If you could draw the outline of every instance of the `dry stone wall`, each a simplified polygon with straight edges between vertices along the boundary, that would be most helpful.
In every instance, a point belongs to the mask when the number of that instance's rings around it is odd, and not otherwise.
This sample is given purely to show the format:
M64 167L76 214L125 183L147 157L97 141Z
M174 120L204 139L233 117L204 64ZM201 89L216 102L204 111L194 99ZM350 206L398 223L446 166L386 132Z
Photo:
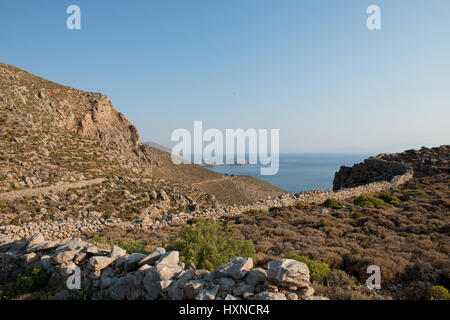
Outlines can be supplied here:
M73 236L80 237L86 233L98 232L107 227L117 227L126 229L133 228L141 228L156 229L168 226L179 226L184 224L188 220L192 218L206 218L219 219L229 216L236 216L250 210L268 210L274 207L283 207L294 206L298 203L311 204L313 203L320 204L329 198L334 198L340 201L361 195L382 192L398 187L413 178L413 170L409 168L406 172L400 175L394 176L388 181L377 181L365 185L334 191L313 190L297 194L286 193L275 198L271 199L262 200L258 202L246 205L219 207L214 209L198 210L191 212L181 212L167 216L157 220L138 220L131 222L124 222L117 218L107 219L96 217L89 217L83 220L75 219L60 221L31 222L18 226L11 225L5 226L0 226L0 233L8 236L29 237L36 233L41 233L48 238L57 239L63 239Z
M88 299L139 300L281 300L327 299L323 297L313 297L314 291L310 283L310 273L306 264L290 259L283 259L269 262L267 268L253 268L253 259L244 257L236 257L220 266L214 271L198 270L192 264L187 267L181 262L178 251L166 252L164 248L157 248L148 255L137 253L128 254L125 250L119 247L98 246L77 238L55 241L45 239L42 234L37 234L27 239L14 239L0 236L0 285L9 284L15 281L20 273L29 268L40 268L48 274L55 289L50 294L50 299L69 299L81 296Z

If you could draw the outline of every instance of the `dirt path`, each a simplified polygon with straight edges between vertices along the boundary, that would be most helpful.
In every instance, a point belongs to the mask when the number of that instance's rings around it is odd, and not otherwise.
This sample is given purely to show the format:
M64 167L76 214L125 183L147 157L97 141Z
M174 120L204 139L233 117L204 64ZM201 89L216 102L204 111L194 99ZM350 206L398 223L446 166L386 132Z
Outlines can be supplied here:
M210 182L215 182L227 180L231 180L233 178L228 177L227 178L213 179L201 181L202 182L193 183L192 186L198 185Z
M81 188L83 187L102 183L106 178L98 178L96 179L88 180L84 180L76 182L67 182L59 183L46 187L41 187L30 189L12 191L5 193L0 193L0 200L14 200L18 198L45 195L51 191L56 192L64 192L71 188Z

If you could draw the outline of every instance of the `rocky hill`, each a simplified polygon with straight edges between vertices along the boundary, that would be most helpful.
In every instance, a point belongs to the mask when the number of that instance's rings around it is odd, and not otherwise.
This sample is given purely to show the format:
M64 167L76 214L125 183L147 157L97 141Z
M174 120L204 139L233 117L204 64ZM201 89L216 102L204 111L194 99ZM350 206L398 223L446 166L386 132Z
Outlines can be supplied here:
M40 287L45 282L45 298L180 299L308 299L314 293L336 299L371 298L429 298L428 288L449 286L449 146L407 151L396 154L382 154L351 167L343 167L335 174L334 191L315 190L293 195L255 178L225 176L193 164L173 165L169 153L140 143L136 128L113 108L108 98L102 94L83 92L39 78L15 67L0 64L0 292L10 298L20 298L20 286ZM249 241L254 247L252 258L240 257L223 264L215 271L197 270L193 264L187 267L180 261L187 261L187 252L170 251L167 245L180 237L188 226L195 226L204 218L212 222L213 240L222 234L231 245L221 247L216 257L234 251L235 239ZM366 267L373 264L382 266L384 289L379 293L368 290L365 285ZM75 265L82 269L83 291L66 290L67 269ZM214 252L217 248L194 228L188 243L195 243L188 252L206 246L204 252ZM232 229L217 234L218 224ZM133 247L128 254L118 246Z
M36 188L51 187L58 184L80 182L109 177L122 177L136 179L146 179L146 187L137 192L143 193L161 188L170 193L170 186L177 185L185 189L191 187L195 190L188 194L191 199L190 204L207 206L214 205L215 201L203 201L204 198L215 198L219 203L228 204L246 203L281 194L281 190L262 181L248 177L227 177L196 165L185 164L177 166L172 163L169 153L141 144L137 130L123 115L114 109L109 98L102 94L85 92L51 82L33 75L15 67L0 63L0 193ZM184 203L174 203L169 209L178 210Z

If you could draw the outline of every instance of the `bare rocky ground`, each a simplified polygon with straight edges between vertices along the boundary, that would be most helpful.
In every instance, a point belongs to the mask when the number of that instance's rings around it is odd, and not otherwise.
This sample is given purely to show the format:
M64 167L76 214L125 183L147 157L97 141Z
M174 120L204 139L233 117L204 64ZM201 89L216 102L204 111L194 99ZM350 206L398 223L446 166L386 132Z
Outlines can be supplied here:
M314 191L297 195L289 194L262 181L249 177L227 177L195 165L174 166L168 153L140 144L136 128L114 109L108 98L101 94L84 92L50 82L13 67L0 64L0 257L2 285L12 280L29 266L37 263L56 280L50 296L60 298L67 294L61 286L68 265L77 264L84 270L83 279L93 289L82 293L91 298L99 297L152 298L157 290L160 298L195 298L201 292L200 298L271 298L304 299L311 295L313 287L317 293L334 299L403 298L426 299L429 286L438 285L449 287L449 146L378 156L364 164L342 169L336 174L336 192ZM207 276L207 272L186 268L176 259L169 264L168 270L177 270L168 277L160 275L155 261L136 267L131 261L144 259L143 253L135 252L113 259L114 251L107 244L138 244L148 253L168 243L170 237L178 235L181 227L198 218L206 218L229 223L241 238L251 240L255 245L254 264L266 274L263 282L248 289L248 278L231 279L235 282L231 288ZM294 253L326 264L332 269L327 277L313 280L303 287L269 276L270 263ZM365 269L368 264L379 264L383 271L383 290L375 292L367 290ZM379 197L375 205L357 204L358 197L368 195ZM34 251L27 251L36 238L44 247ZM324 200L335 197L338 205L324 206ZM301 274L306 275L305 266L292 262L293 270L302 269ZM107 265L98 271L97 263ZM240 270L247 273L253 266ZM183 292L189 282L189 293Z

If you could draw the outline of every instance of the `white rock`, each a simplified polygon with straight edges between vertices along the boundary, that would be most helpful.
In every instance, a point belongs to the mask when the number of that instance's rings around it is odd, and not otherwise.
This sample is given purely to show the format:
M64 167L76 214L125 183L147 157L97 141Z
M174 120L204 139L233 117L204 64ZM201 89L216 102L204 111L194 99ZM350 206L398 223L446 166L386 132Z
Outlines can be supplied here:
M175 265L179 263L179 252L177 251L170 251L172 252L163 253L155 263L155 265L162 264L171 265Z
M115 259L107 257L101 256L94 256L96 257L91 257L89 261L88 266L91 270L96 271L100 271L102 270L111 264L114 260Z
M280 293L276 293L264 291L254 296L252 300L287 300L286 296L284 294Z
M157 247L159 248L154 249L151 253L140 261L139 261L138 265L142 265L146 264L150 265L154 264L157 260L161 258L162 255L166 253L165 249L161 247Z
M300 262L293 259L282 259L273 261L268 264L268 279L278 284L286 287L290 287L294 286L299 287L305 287L309 286L310 282L310 277L309 270L305 263Z
M232 259L226 263L220 266L217 270L218 273L235 279L242 279L247 273L247 272L251 270L253 266L253 260L250 258L248 258L237 257Z
M108 256L115 259L125 256L127 254L125 250L119 247L115 246L111 249L111 251Z

